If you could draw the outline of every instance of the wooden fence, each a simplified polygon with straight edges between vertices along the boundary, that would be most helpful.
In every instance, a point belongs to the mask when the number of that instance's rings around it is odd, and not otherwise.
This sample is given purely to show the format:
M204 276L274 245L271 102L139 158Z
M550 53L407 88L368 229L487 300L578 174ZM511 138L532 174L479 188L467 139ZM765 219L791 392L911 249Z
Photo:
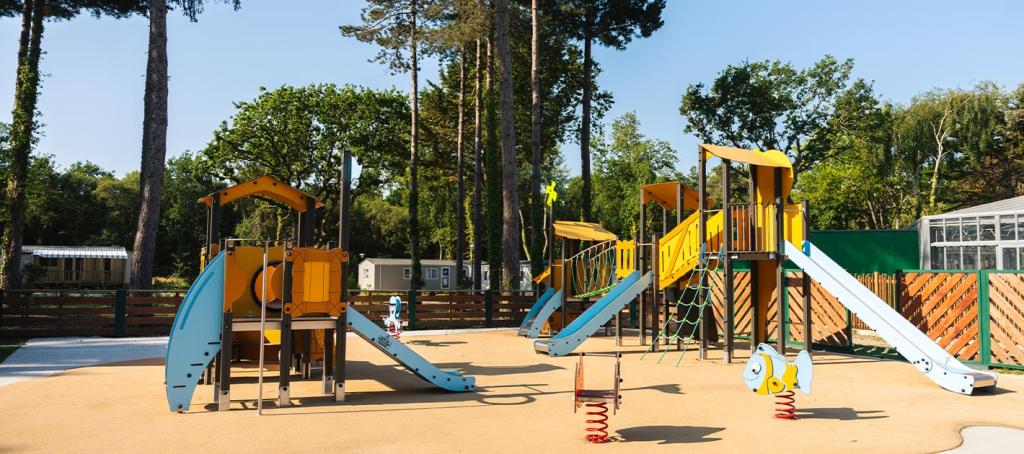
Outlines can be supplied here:
M78 336L162 336L168 334L185 291L158 291L146 292L119 290L113 291L16 291L0 292L0 337L17 338ZM403 296L403 317L409 321L409 329L442 329L484 327L518 326L535 299L531 294L508 294L487 291L480 293L407 292ZM387 314L387 300L394 294L369 293L352 295L352 305L374 321Z
M1024 273L1008 271L967 271L963 272L914 270L891 275L881 274L858 275L858 280L956 358L969 364L1024 369ZM812 341L817 347L855 350L853 329L870 329L816 282L811 280ZM791 344L801 345L804 336L802 278L801 271L788 271L785 297L782 303L786 317L783 333ZM751 337L752 312L749 272L736 272L734 279L734 318L735 334L739 337ZM721 272L711 276L713 310L720 334L723 330L724 303ZM777 335L774 315L778 309L778 302L774 295L768 306L771 323L768 329L769 338Z

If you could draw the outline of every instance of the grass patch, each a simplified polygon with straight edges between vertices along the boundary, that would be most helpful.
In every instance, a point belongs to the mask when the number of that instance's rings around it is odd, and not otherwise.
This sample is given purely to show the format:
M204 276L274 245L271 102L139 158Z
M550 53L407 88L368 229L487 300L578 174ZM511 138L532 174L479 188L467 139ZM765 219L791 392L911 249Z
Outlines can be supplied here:
M10 339L0 338L0 362L2 362L16 350L25 342L25 339Z
M1024 375L1024 370L1018 369L1004 368L994 367L990 370L1003 374L1018 375Z

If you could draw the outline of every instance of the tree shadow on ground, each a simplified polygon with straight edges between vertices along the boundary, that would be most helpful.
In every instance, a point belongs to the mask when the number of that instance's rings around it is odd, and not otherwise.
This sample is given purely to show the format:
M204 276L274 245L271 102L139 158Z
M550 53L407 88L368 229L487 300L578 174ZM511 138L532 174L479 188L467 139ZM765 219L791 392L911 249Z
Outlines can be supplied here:
M422 339L420 340L410 340L406 342L409 345L413 345L427 347L447 347L453 345L465 344L468 342L462 341L437 341Z
M657 441L659 445L668 444L704 443L722 440L716 437L708 438L709 435L722 431L723 427L683 426L642 426L626 428L617 430L619 442L644 442Z
M466 375L495 376L515 374L524 374L553 371L566 369L563 367L545 363L540 363L521 366L478 366L468 362L452 362L450 363L439 363L435 364L438 368L446 370L452 369L461 371Z
M834 407L830 408L797 408L796 413L797 419L828 419L844 421L857 420L880 419L888 418L888 415L880 414L884 412L880 410L871 411L857 410L850 407Z

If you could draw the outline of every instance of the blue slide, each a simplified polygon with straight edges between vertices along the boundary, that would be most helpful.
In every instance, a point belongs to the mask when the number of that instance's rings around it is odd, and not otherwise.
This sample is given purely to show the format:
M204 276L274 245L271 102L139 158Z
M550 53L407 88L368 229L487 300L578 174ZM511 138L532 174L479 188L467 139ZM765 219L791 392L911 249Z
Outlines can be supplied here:
M518 331L518 335L525 336L541 309L551 298L554 293L554 288L548 288L536 301L524 318Z
M930 379L943 388L956 393L970 395L974 390L995 387L997 380L996 374L972 369L963 364L852 276L809 241L805 241L801 249L788 242L784 245L787 258L798 266L836 298L841 303Z
M536 316L532 321L526 333L526 337L534 339L538 337L542 328L551 317L555 310L561 307L563 296L563 290L560 289L549 299L543 305Z
M450 391L472 391L475 385L475 378L471 376L463 376L460 372L441 370L416 353L407 346L391 336L383 329L375 323L371 321L350 305L347 310L347 316L349 327L358 335L417 376L443 389Z
M171 410L180 412L188 410L196 386L204 371L221 349L220 337L223 314L224 277L225 265L224 254L222 252L208 264L187 292L178 310L170 333L165 361L165 382L167 399Z
M539 353L546 353L550 356L563 356L569 354L625 307L631 301L652 283L652 272L641 276L639 272L635 271L615 285L612 289L554 337L534 342L535 351Z

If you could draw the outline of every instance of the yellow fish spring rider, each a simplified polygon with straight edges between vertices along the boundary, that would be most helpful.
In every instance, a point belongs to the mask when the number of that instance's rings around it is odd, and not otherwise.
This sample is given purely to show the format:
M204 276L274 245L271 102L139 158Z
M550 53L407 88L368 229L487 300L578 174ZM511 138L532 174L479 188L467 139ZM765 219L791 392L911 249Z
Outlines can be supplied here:
M758 394L777 396L776 407L774 417L791 420L796 419L794 401L794 390L798 389L806 395L810 394L813 368L810 354L805 350L800 351L794 362L788 362L786 358L768 344L760 343L744 367L743 378L747 388Z

